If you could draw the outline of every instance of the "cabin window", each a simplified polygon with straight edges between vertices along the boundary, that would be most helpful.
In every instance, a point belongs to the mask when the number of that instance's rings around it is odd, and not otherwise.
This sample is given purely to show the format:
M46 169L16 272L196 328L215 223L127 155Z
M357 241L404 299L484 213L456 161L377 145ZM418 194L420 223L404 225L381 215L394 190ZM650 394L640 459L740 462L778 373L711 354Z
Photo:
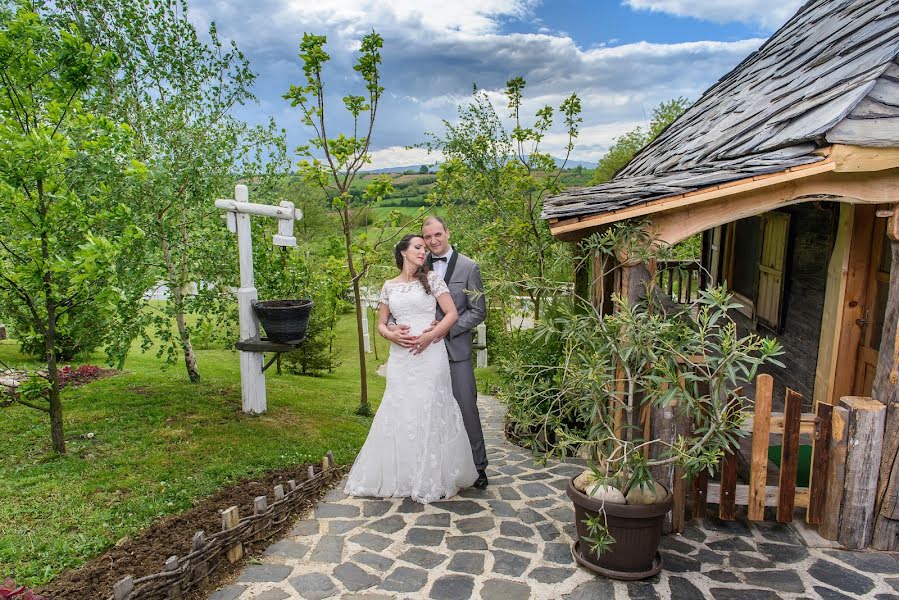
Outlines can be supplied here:
M728 229L728 255L726 277L730 291L743 306L741 312L758 323L779 332L781 326L785 267L790 215L785 213L772 212L731 223Z

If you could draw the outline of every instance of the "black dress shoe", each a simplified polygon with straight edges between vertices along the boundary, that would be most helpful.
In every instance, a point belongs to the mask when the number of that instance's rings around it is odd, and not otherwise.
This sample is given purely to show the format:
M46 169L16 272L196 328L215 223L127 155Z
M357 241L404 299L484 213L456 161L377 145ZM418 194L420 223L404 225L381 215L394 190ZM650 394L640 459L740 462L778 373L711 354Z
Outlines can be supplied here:
M485 470L477 469L478 477L472 485L473 488L481 490L488 488L488 479Z

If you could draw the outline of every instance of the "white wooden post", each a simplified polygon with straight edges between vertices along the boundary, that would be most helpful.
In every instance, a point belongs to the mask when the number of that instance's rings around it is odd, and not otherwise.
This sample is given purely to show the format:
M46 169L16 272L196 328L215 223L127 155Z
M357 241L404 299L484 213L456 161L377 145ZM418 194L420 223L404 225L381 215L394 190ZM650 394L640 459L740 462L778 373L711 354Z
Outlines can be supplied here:
M482 322L476 328L476 344L481 347L477 352L476 364L478 368L483 368L487 367L487 352L486 345L487 341L486 334L486 324Z
M294 221L302 218L302 211L295 209L291 202L282 201L278 207L268 205L252 204L248 202L248 188L244 185L236 185L234 200L217 200L215 206L225 211L229 230L237 233L240 275L240 287L237 292L239 311L239 327L241 341L259 339L259 324L251 305L259 297L254 282L254 274L250 214L279 218L278 234L273 237L273 244L280 246L296 246L296 240L292 235ZM264 352L240 350L240 363L243 412L253 414L264 413L267 409L265 379L263 371Z

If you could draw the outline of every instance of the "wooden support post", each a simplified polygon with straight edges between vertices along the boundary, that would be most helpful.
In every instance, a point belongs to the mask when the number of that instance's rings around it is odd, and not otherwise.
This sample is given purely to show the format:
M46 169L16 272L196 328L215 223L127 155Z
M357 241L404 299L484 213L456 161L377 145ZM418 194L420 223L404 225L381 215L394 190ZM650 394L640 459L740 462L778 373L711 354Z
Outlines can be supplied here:
M726 452L720 464L720 475L721 481L720 485L719 516L722 520L734 520L736 516L736 488L738 460L736 454L731 452Z
M284 499L285 495L283 485L279 484L274 487L273 493L274 503Z
M833 406L819 401L817 407L816 432L813 440L812 459L812 466L809 485L809 506L807 512L806 521L810 524L819 524L823 523L826 495L826 488L827 474L831 458L830 447L831 429Z
M236 528L239 523L239 512L237 506L232 506L223 511L221 515L222 521L222 530L227 531ZM242 558L243 554L242 542L238 542L228 550L227 555L229 562L233 564Z
M180 582L176 582L169 590L166 597L171 600L181 600L182 596L182 591ZM164 567L164 572L173 572L178 571L179 565L178 556L172 555L166 561Z
M896 230L899 225L899 218L893 216L888 223L887 233L891 240L891 267L888 296L881 337L881 344L872 392L873 397L888 407L875 510L876 520L872 544L875 549L894 551L899 549L899 370L899 341L897 327L899 320L899 240L899 234Z
M841 405L849 410L849 421L846 468L838 541L843 547L851 549L862 549L867 547L872 540L874 523L874 511L886 413L884 405L870 398L854 397L850 396L841 398Z
M330 470L330 466L329 461L327 455L325 455L322 459L322 473L325 474Z
M762 374L757 377L756 384L752 438L752 452L751 456L748 513L748 520L759 521L764 520L765 496L767 481L767 470L770 429L770 419L773 389L773 376L766 374Z
M314 467L311 464L307 469L307 480L311 480L314 479L315 475Z
M329 467L335 467L336 463L333 456L333 453L330 449L326 454L327 460L328 458Z
M198 563L193 563L193 568L192 581L201 585L207 576L209 571L207 561L203 561ZM195 533L192 539L191 546L191 553L197 552L203 549L206 544L205 532L201 530Z
M267 497L268 496L262 495L254 498L254 515L260 515L265 513L268 510Z
M127 600L134 591L134 580L133 576L129 575L113 585L113 596L114 600Z
M692 517L702 519L706 518L707 504L708 474L705 471L693 477L692 484L692 494L693 502Z
M784 432L783 436L779 482L778 486L779 490L777 510L777 522L791 522L795 503L796 485L796 480L798 469L798 457L802 407L803 399L801 395L788 388L786 392L784 419Z
M287 481L288 490L288 494L292 492L297 488L296 481L292 479Z
M836 540L839 532L840 514L845 477L848 430L848 410L841 406L835 406L832 414L830 446L831 459L827 472L827 481L823 522L819 528L819 534L823 537L830 540Z

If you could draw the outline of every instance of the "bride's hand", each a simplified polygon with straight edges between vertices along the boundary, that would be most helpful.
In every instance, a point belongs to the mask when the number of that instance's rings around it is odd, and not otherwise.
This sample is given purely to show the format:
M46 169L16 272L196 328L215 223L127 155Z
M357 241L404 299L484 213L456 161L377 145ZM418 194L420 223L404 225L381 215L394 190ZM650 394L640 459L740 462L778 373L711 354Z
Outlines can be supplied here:
M418 338L415 344L411 349L411 352L415 355L421 354L429 345L435 341L435 336L432 330L421 334Z

